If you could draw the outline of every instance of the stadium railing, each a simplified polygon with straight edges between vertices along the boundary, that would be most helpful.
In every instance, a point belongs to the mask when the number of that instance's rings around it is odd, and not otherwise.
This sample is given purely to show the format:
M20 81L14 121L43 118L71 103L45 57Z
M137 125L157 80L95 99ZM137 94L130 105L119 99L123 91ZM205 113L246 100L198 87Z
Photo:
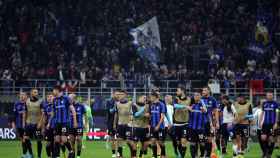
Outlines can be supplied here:
M270 90L275 91L275 98L279 98L280 90L280 80L264 80L262 85L263 89L256 92L251 88L248 80L239 81L217 80L189 80L185 81L177 80L122 80L124 81L116 80L102 80L98 81L92 80L88 80L84 82L72 80L62 81L51 79L35 79L31 80L24 80L20 81L8 80L0 80L0 96L15 96L21 91L29 91L35 87L38 89L40 94L44 97L47 92L52 90L53 85L61 84L66 84L65 89L66 93L73 91L79 95L85 98L91 98L94 96L110 96L113 90L121 87L126 89L130 95L134 97L142 94L146 94L150 92L150 88L154 86L159 87L162 94L174 94L176 90L177 85L181 84L185 85L188 94L190 94L195 90L204 86L210 83L217 83L221 93L226 94L230 96L235 96L239 94L243 94L249 97L251 101L257 96L263 95L263 91ZM67 85L70 81L72 85L76 82L77 84L73 87L69 88Z

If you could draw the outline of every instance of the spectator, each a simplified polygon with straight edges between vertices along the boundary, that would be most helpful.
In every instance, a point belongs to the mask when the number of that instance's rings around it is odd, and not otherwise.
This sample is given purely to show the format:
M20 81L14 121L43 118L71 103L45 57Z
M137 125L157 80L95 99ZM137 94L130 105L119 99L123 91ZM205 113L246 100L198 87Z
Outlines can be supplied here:
M254 72L256 68L256 61L252 58L250 59L248 59L247 64L248 69L250 72Z
M273 56L270 61L272 66L272 70L273 74L277 76L279 72L279 62L278 64L279 60L280 54L278 50Z

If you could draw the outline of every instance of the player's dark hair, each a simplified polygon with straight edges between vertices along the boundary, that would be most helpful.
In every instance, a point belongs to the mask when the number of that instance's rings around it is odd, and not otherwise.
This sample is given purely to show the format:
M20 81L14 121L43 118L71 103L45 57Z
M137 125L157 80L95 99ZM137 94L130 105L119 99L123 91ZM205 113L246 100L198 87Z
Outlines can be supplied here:
M54 94L51 92L47 92L47 96L50 95Z
M38 89L34 87L34 88L31 89L31 92L35 90L39 90Z
M270 93L272 94L275 93L271 90L267 90L266 93Z
M127 94L127 91L125 89L122 89L118 90L118 92Z
M244 95L240 93L240 94L237 95L237 97L241 98L245 98L245 96Z
M62 91L61 86L57 85L53 87L53 90L58 90L60 93Z
M161 90L157 87L153 87L151 91L158 92Z
M151 94L151 96L156 96L154 97L159 98L159 93L155 91L152 91Z
M202 87L203 90L205 88L209 90L210 93L211 91L211 90L209 86L206 86Z
M180 84L176 87L179 88L185 95L186 93L186 88L181 84Z

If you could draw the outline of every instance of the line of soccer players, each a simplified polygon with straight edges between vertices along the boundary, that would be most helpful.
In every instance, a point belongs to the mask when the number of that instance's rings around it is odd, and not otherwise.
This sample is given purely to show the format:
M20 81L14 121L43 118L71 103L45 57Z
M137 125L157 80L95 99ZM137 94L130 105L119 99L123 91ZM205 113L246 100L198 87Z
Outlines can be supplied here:
M162 101L160 97L159 89L155 89L147 96L143 95L139 97L136 102L129 101L127 92L123 90L115 90L112 99L107 102L107 107L108 113L107 117L108 129L112 144L112 157L123 158L123 146L127 144L131 152L131 158L137 158L137 144L141 144L139 153L139 157L144 157L148 154L147 150L151 148L153 158L159 157L166 158L165 139L167 135L171 138L175 156L179 158L185 157L188 143L190 147L189 151L192 158L202 157L209 158L216 152L222 157L227 153L227 145L230 137L232 141L233 157L242 157L248 149L248 143L251 125L258 124L258 136L263 154L262 158L270 158L273 152L276 137L280 135L280 128L279 106L277 102L273 100L273 92L266 92L266 100L262 103L260 111L257 117L253 115L253 111L251 103L242 95L238 96L235 102L231 102L228 96L222 95L218 103L215 98L211 95L209 87L205 87L198 91L194 92L192 96L187 97L185 87L178 86L174 100L171 95L166 95Z
M13 127L17 132L22 144L22 158L34 158L32 149L31 138L35 138L37 141L37 154L38 158L41 158L42 148L42 140L45 139L47 143L46 144L46 153L49 158L56 158L60 157L61 149L64 157L66 157L65 153L66 147L68 150L68 158L74 158L76 154L78 158L81 156L82 145L82 141L84 125L84 119L88 119L84 116L88 108L84 105L78 102L74 93L68 96L64 95L59 86L53 88L53 92L47 94L46 100L39 99L38 90L36 89L32 89L29 98L26 92L21 92L19 101L15 103L14 108L13 123ZM77 143L77 150L75 150L75 146ZM92 123L92 120L88 121Z
M205 87L200 91L196 91L190 98L186 94L186 90L182 85L177 88L175 99L170 95L166 95L163 101L161 100L159 89L152 90L151 94L147 96L143 95L138 97L136 102L129 101L126 90L115 90L113 94L113 98L107 102L108 116L108 130L111 137L112 145L112 157L123 158L123 146L127 144L131 152L131 157L136 158L139 141L141 145L139 153L139 157L143 157L148 154L148 149L151 148L153 157L161 156L162 158L166 157L165 140L167 135L171 138L175 156L185 158L188 143L190 147L190 154L194 158L199 156L209 158L216 147L223 155L227 153L227 143L230 136L233 142L233 156L239 156L244 155L248 147L248 139L250 135L250 126L256 123L258 126L258 137L264 158L270 158L273 152L276 138L280 133L279 126L280 128L279 106L277 102L273 100L273 92L267 92L265 100L261 102L260 108L253 114L252 104L242 95L238 96L236 102L232 103L228 96L222 96L219 104L211 94L209 87ZM29 98L25 92L20 92L20 100L14 105L14 128L16 128L22 143L23 158L33 157L31 138L37 139L37 155L41 158L42 148L42 141L44 137L47 141L46 149L48 158L55 158L60 157L60 148L63 152L65 158L65 150L68 149L69 157L80 157L82 148L82 140L84 125L84 116L86 112L85 106L77 101L76 97L73 93L66 97L59 87L54 87L53 92L48 94L46 100L39 99L37 89L32 89ZM77 143L77 150L74 149Z

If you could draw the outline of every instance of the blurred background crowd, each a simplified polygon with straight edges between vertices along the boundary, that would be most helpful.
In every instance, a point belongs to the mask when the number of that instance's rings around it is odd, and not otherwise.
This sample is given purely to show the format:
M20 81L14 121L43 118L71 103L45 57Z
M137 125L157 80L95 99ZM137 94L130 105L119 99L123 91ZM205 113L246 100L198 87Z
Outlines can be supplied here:
M13 80L20 84L23 80L34 79L79 80L142 80L146 78L157 80L206 80L210 79L231 80L249 80L253 79L270 80L277 79L279 75L280 43L280 1L276 0L187 0L94 0L61 0L57 1L47 0L0 0L0 80ZM159 57L160 61L157 65L157 69L151 69L149 63L141 59L132 45L129 30L145 22L154 16L158 17L162 48ZM198 59L193 56L197 53L197 48L203 48Z

